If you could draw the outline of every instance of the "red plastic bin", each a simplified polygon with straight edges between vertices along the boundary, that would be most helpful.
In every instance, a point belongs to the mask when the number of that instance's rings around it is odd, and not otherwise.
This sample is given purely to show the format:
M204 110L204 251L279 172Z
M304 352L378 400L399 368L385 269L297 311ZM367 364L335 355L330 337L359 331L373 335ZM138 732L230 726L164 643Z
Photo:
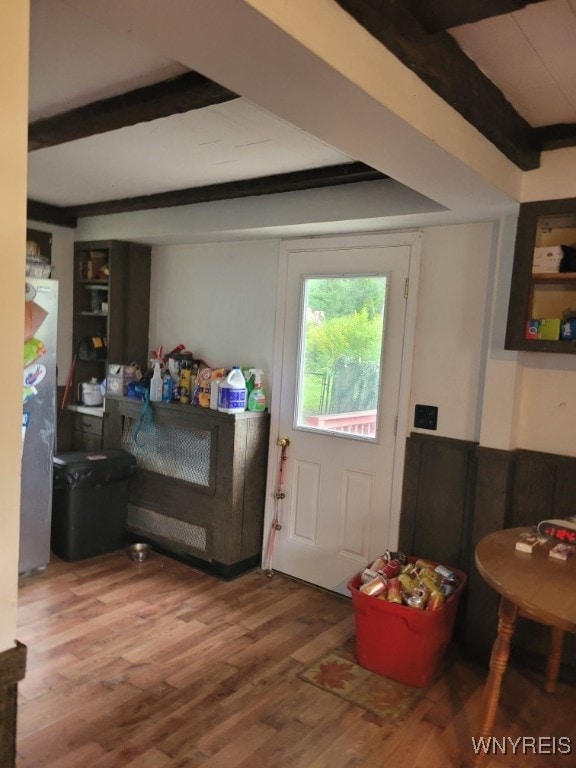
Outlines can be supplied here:
M450 566L459 579L458 587L441 608L433 611L422 610L385 601L358 591L361 584L361 573L354 576L348 583L355 612L356 642L356 657L360 666L384 676L414 687L427 687L434 677L443 659L451 639L459 601L468 579L464 573Z

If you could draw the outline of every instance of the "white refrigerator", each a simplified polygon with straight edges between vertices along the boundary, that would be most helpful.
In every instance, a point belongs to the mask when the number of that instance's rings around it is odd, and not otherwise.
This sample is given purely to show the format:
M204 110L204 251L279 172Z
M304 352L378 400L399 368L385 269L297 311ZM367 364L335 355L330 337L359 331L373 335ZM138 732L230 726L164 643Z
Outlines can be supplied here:
M25 327L23 391L22 447L21 504L19 573L23 575L43 570L50 560L50 547L52 495L53 456L55 449L57 414L57 382L56 359L57 337L58 286L57 280L26 277L25 295Z

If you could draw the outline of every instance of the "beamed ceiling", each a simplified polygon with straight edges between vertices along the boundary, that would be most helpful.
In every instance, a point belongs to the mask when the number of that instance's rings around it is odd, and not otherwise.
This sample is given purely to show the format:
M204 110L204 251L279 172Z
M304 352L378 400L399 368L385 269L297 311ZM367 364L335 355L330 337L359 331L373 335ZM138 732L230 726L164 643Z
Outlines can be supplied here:
M346 12L484 136L522 171L538 168L542 150L576 145L576 126L573 121L535 125L522 116L496 84L465 51L467 38L461 31L475 30L484 22L548 0L381 0L335 0ZM243 97L195 72L186 71L170 78L34 119L29 126L29 150L32 154L156 120L239 101ZM158 208L384 179L385 175L353 158L335 155L339 162L329 164L319 159L315 166L226 181L216 181L208 175L200 184L105 200L84 200L76 204L61 205L49 200L29 199L28 214L30 219L72 227L82 217ZM34 0L32 7L33 18L39 3Z

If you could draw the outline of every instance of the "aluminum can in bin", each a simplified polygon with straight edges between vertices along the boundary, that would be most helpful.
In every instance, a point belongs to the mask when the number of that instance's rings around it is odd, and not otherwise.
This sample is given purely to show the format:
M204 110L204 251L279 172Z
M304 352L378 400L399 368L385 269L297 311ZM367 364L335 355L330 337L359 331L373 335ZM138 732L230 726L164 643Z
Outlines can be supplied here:
M394 578L389 580L388 585L388 601L399 604L403 603L401 583L398 578Z
M369 570L377 572L380 571L385 564L386 561L382 557L378 557L368 566Z
M439 586L439 582L431 578L427 575L425 575L420 578L420 584L424 587L430 592L438 591Z
M398 577L403 589L407 592L411 592L416 585L414 579L407 573L401 573Z
M441 578L444 581L452 583L456 585L458 584L458 578L455 573L448 568L442 565L438 565L435 569L435 571Z
M409 596L406 602L408 606L414 608L422 610L425 608L425 602L422 596L414 594Z
M389 560L382 566L381 571L387 578L393 578L399 575L402 567L401 563L397 560Z
M440 609L445 603L445 598L443 593L439 591L433 591L430 595L427 605L427 609L432 611Z
M361 584L365 584L372 580L378 576L378 572L371 569L371 568L367 567L362 571L361 576Z
M371 596L375 596L383 594L387 588L387 582L382 576L378 575L373 579L365 584L361 585L359 591L363 593Z

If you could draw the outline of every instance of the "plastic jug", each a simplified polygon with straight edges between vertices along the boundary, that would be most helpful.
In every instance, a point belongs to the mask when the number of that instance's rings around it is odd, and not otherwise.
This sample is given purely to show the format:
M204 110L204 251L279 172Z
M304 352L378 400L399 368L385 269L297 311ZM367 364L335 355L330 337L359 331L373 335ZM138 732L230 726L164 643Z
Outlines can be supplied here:
M152 361L154 368L153 375L150 382L150 402L161 402L162 398L163 384L160 366L160 362L157 358Z
M218 392L218 411L231 414L245 412L247 403L246 390L246 384L244 376L239 366L234 366L225 379L221 380L220 386Z

